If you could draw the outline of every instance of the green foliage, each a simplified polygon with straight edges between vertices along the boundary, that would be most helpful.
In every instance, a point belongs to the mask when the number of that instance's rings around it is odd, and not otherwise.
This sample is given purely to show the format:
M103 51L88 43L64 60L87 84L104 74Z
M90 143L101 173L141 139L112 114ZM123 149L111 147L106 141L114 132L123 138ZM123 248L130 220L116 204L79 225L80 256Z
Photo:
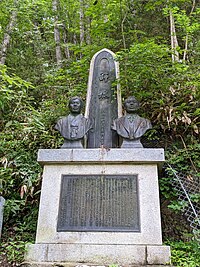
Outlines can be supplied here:
M183 172L187 174L187 173L192 175L192 173L198 176L198 174L200 166L199 162L200 152L200 145L197 140L196 142L194 139L193 143L190 136L188 136L188 138L191 142L192 143L186 145L186 144L182 137L180 136L182 138L179 138L179 143L178 141L168 150L166 154L168 161L169 164L173 164L174 168L180 172Z
M27 89L32 87L31 84L23 80L19 77L15 75L9 75L5 66L1 65L0 66L0 112L6 115L7 111L8 110L12 109L13 113L16 113L17 110L20 109L20 106L23 101L27 101L26 97L28 97L26 93Z
M4 235L1 241L2 241L0 249L0 254L4 259L6 258L9 263L13 266L18 266L20 262L24 261L25 246L29 243L33 242L34 240L34 233L36 229L36 224L33 220L34 218L36 221L37 212L33 217L33 213L32 216L32 221L27 219L27 215L24 219L24 221L21 219L16 220L12 220L12 223L14 223L14 225L11 230L7 232L7 235L4 234Z
M24 252L24 246L27 241L33 240L33 234L36 229L37 214L38 210L41 175L41 168L36 161L36 152L38 148L38 140L35 139L39 135L43 136L44 142L50 139L43 123L38 115L33 106L34 102L32 97L28 94L32 92L33 88L29 83L14 75L8 75L6 68L1 67L1 104L1 112L3 120L1 122L0 164L0 182L2 186L1 190L1 194L5 197L6 201L4 213L4 229L5 233L11 233L12 237L3 236L4 242L1 250L5 249L9 261L20 261ZM23 241L21 239L23 233Z
M181 200L183 201L171 201L171 203L172 204L168 205L168 207L177 212L178 210L178 212L182 211L182 213L187 206L188 208L188 202Z
M157 128L161 127L164 133L169 133L174 137L180 135L180 139L183 135L189 137L192 144L198 136L200 124L198 112L199 100L199 72L193 69L193 65L182 63L171 64L170 52L167 46L163 44L156 44L153 40L149 40L142 43L137 43L131 46L129 50L123 50L117 53L119 62L121 67L120 79L123 95L126 96L132 94L136 95L143 103L143 109L147 111L151 120Z
M189 267L197 267L199 266L200 254L200 246L198 241L190 240L192 241L182 242L184 241L174 242L167 242L168 246L169 244L171 248L171 258L172 264L176 266Z
M137 95L141 98L144 97L152 97L155 92L157 96L158 90L165 89L169 84L168 77L170 74L171 67L171 63L169 59L170 54L168 49L166 45L157 45L154 41L150 39L142 43L136 43L133 45L131 45L129 50L125 50L117 53L118 58L121 68L121 73L120 73L122 89L127 94L131 93ZM159 78L162 77L162 80Z
M177 197L177 195L175 191L173 189L171 185L171 182L173 178L168 175L165 175L168 177L161 177L159 180L159 187L160 191L165 198L168 199L172 199L172 200Z
M119 267L119 265L117 264L112 264L107 267Z
M2 255L6 256L7 259L9 263L15 264L19 262L22 262L24 258L24 254L26 242L22 241L9 241L9 239L7 243L3 243L1 248L0 250L2 250L6 251L6 253L2 251Z

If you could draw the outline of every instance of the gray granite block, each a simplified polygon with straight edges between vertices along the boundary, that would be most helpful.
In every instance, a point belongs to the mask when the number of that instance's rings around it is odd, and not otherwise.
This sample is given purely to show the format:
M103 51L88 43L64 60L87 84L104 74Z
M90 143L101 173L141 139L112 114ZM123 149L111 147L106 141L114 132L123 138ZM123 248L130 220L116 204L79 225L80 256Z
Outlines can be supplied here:
M5 202L5 199L4 198L0 196L0 238L1 236L2 227L3 221L3 210Z
M79 244L36 244L28 247L29 252L25 259L29 262L63 262L77 262L88 263L98 265L109 265L114 263L119 265L136 264L142 265L146 264L146 247L141 245L142 246L132 245L91 245L87 244L83 245Z
M153 246L148 245L147 248L147 263L150 264L168 264L166 263L170 264L171 260L170 261L171 254L170 250L170 246Z
M44 264L40 266L52 266L51 264L55 263L53 266L67 266L86 267L93 266L104 267L101 265L109 265L114 264L120 266L125 266L129 265L134 266L151 266L170 265L170 248L167 246L154 246L132 245L96 245L66 244L36 244L28 246L29 252L25 259L29 264Z
M158 149L145 148L125 149L102 149L97 149L40 149L38 153L38 161L42 164L67 164L75 162L86 162L91 164L96 163L102 164L100 163L104 162L118 164L122 162L127 163L133 162L138 163L163 163L165 160L164 154L164 150L160 148Z

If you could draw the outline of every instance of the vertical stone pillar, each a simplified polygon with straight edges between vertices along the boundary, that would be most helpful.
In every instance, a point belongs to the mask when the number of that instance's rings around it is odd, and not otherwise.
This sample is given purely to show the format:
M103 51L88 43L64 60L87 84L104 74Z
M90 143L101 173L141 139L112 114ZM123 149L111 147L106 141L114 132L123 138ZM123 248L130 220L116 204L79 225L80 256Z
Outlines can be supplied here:
M111 130L111 126L113 122L113 120L121 116L122 110L120 89L116 82L119 76L119 67L115 59L115 54L111 51L107 49L103 49L94 55L91 61L87 93L86 108L85 116L89 118L93 124L93 128L90 132L88 136L88 148L96 148L103 147L110 148L118 146L118 138L116 133Z

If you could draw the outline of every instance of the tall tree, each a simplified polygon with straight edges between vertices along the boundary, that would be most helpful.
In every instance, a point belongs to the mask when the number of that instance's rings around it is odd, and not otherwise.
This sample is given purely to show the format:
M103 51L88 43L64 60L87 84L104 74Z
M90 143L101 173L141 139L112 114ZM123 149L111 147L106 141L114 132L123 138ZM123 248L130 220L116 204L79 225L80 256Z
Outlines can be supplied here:
M183 57L184 62L186 60L186 56L188 48L189 33L187 32L185 40L185 47ZM192 15L195 9L196 4L196 0L193 0L192 5L192 6L191 10L190 15Z
M85 37L84 28L84 0L80 0L80 45L82 46L84 42Z
M170 32L171 40L172 56L172 62L179 61L179 53L177 49L179 45L178 46L178 42L176 34L176 30L174 18L172 10L169 11L170 21Z
M61 46L61 41L59 28L58 19L58 12L59 0L53 0L52 3L52 7L54 15L54 38L56 46L56 57L57 65L60 66L61 66L62 59Z
M17 0L14 0L13 6L14 6L11 13L9 22L7 26L5 31L3 40L1 45L0 56L0 64L4 65L5 64L7 51L10 43L11 37L12 32L15 26L17 18Z

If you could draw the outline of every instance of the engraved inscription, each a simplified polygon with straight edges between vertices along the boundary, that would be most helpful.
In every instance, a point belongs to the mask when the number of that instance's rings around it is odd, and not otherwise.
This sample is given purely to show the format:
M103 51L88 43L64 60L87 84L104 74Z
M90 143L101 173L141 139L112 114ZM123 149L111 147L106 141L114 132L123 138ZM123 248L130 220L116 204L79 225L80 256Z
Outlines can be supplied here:
M57 231L133 231L137 232L140 230L139 223L139 216L137 184L137 175L89 175L85 176L77 175L63 175L62 181L58 220Z
M109 98L109 92L105 90L102 91L98 93L98 98L101 100Z
M106 115L104 110L101 111L100 124L100 133L101 133L100 137L101 139L100 144L103 145L104 145L104 141L105 131L104 132L105 126L105 117Z
M109 72L102 72L104 73L100 73L99 78L100 81L104 81L105 83L108 82L109 78Z

